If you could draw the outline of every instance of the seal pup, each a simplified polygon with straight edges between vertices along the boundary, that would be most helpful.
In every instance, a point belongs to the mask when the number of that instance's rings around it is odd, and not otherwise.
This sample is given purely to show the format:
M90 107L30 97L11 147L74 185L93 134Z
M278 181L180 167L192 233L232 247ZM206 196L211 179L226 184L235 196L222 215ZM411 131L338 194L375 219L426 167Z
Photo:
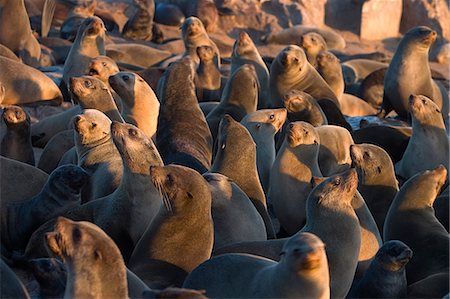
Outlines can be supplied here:
M374 259L371 263L369 268L364 276L350 292L347 296L347 298L402 298L406 297L407 285L405 267L414 254L409 247L401 241L393 240L385 243L378 251Z
M324 50L317 53L316 61L317 63L316 68L319 73L327 83L333 91L338 99L341 99L344 93L345 85L341 65L339 60L332 52Z
M392 202L399 189L395 175L393 163L386 151L376 145L368 144L354 144L350 146L350 152L352 163L358 174L358 189L363 196L376 222L379 232L383 232L384 221L387 213Z
M434 42L437 36L436 32L425 26L417 26L408 31L401 40L390 63L385 75L384 84L384 94L382 108L378 117L385 117L390 111L394 110L401 118L406 118L410 107L408 103L410 95L415 94L426 96L434 101L442 113L443 118L447 116L449 109L449 102L447 92L442 89L432 78L428 60L428 56L430 47Z
M214 57L214 49L210 46L205 45L197 47L196 52L199 58L200 62L197 68L194 81L196 88L196 94L199 102L210 101L215 101L220 99L221 93L220 89L221 87L221 75L220 71L217 66L213 61Z
M355 144L349 131L342 127L333 125L324 125L316 128L317 133L320 138L319 158L318 158L320 170L324 176L330 176L344 171L350 168L352 162L350 154L350 145Z
M409 246L414 251L414 256L406 267L406 271L408 283L411 284L425 278L430 275L442 272L448 272L449 268L449 235L443 226L436 218L434 214L433 204L438 194L446 179L447 171L443 165L441 165L432 170L426 170L415 175L403 184L393 201L386 216L383 235L385 241L392 240L400 240Z
M166 166L150 166L151 182L161 194L163 204L137 244L128 263L130 269L150 286L154 278L158 282L160 276L170 275L171 271L148 273L152 266L153 260L169 263L189 273L202 262L210 258L214 242L211 208L211 193L205 179L196 171L187 167L178 165L170 165ZM181 281L171 281L180 287Z
M129 72L121 72L109 77L109 83L121 98L123 106L122 114L125 121L136 126L144 132L148 137L152 137L156 134L160 103L153 90L139 75Z
M212 154L212 137L205 118L199 107L195 93L194 78L194 70L192 61L190 57L185 57L170 66L160 80L157 94L161 102L160 111L158 117L158 123L156 141L157 145L165 164L175 163L187 166L197 170L201 173L208 171L211 166Z
M254 66L250 64L245 64L235 71L228 80L222 93L219 105L214 108L206 117L214 142L216 142L219 124L223 117L227 114L237 121L241 121L243 117L249 113L256 111L259 91L259 85L257 75Z
M212 215L214 227L214 242L213 251L226 245L244 241L258 241L267 239L267 235L264 222L261 216L246 194L232 180L225 176L217 173L205 173L203 176L207 182L212 195Z
M275 233L267 209L266 197L259 179L256 162L256 145L247 129L229 115L225 115L219 125L219 130L217 142L217 153L212 166L210 172L215 173L220 173L230 178L245 192L261 215L264 221L268 238L275 238Z
M219 50L217 46L210 38L206 32L205 28L201 20L197 17L191 16L186 19L181 27L182 32L182 36L184 43L185 47L185 51L184 56L189 55L192 59L198 66L199 62L199 58L196 52L197 47L205 45L211 46L213 48L216 58L215 56L214 62L220 70L220 54Z
M219 297L244 298L256 298L260 297L279 298L293 297L298 298L329 298L330 294L328 265L325 250L325 245L318 237L311 233L301 233L290 238L284 245L280 254L280 261L276 262L259 256L244 254L228 254L215 257L205 262L195 269L186 279L183 287L206 290L206 296L213 298Z
M122 160L119 153L112 140L110 131L111 121L106 115L99 111L94 109L86 109L83 113L74 117L72 121L76 133L74 137L76 152L78 159L78 165L84 169L90 176L88 184L82 189L82 202L85 203L97 198L105 196L113 192L120 183L122 172Z
M0 294L1 298L22 298L29 299L30 297L26 288L11 268L4 262L2 257L0 260L0 274L2 287L0 289Z
M258 175L265 193L266 195L269 189L270 175L271 169L276 156L275 147L275 135L282 129L287 117L287 110L283 108L278 109L264 109L249 113L241 120L241 124L248 130L256 144L256 154Z
M105 48L105 27L102 20L95 16L85 18L78 30L77 35L64 64L63 75L63 82L68 85L71 77L80 76L84 75L89 68L89 66L91 59L101 55L106 55Z
M298 42L303 35L309 32L314 32L320 34L323 38L329 48L338 49L344 49L346 45L345 39L335 31L331 29L325 28L321 28L316 26L300 25L295 25L293 27L281 30L280 32L276 32L265 35L260 39L267 44L273 43L278 44L286 44L284 45L292 44Z
M318 127L322 125L328 125L328 120L320 106L316 100L312 96L305 92L294 89L286 93L283 98L283 103L287 110L287 117L290 122L299 121L304 121L310 123L313 127Z
M230 74L232 74L240 67L245 64L252 64L254 67L257 75L260 88L258 96L258 109L270 108L270 91L269 86L270 82L269 75L269 71L267 66L258 51L258 50L253 41L245 31L241 31L233 46L231 61L231 67Z
M55 169L50 175L46 183L40 192L31 198L25 200L13 201L6 198L2 198L1 221L1 237L2 243L7 250L20 250L25 248L30 237L34 231L47 221L60 215L80 205L81 203L81 190L89 178L87 174L83 169L75 165L66 165Z
M310 182L313 176L322 176L318 162L320 143L320 138L313 126L305 122L291 122L288 126L286 136L282 146L279 151L270 172L270 186L268 195L269 203L273 206L275 214L284 230L290 235L294 234L302 228L306 221L306 202L309 192L312 190Z
M154 0L134 0L133 3L136 11L132 17L128 19L123 28L122 32L122 36L127 39L148 41L152 40L153 26L153 20L155 12L155 5Z
M46 243L49 249L63 260L67 267L67 282L64 297L85 298L128 298L128 293L125 266L123 259L118 248L107 234L96 225L85 221L75 222L63 217L59 217L55 226L55 231L46 234Z
M37 67L40 65L39 61L41 54L41 49L40 45L32 31L28 14L26 9L24 0L4 0L0 2L0 43L6 46L14 52L25 63L33 67Z
M2 115L3 120L6 125L6 132L2 138L0 148L0 154L8 158L27 163L33 166L35 165L35 161L33 149L31 141L30 129L31 123L29 115L23 109L18 106L4 107Z
M276 57L272 63L270 69L270 75L271 105L274 107L282 107L283 95L293 89L297 89L308 93L316 99L325 98L332 100L339 106L339 101L333 91L326 82L315 69L307 60L305 53L301 48L295 45L290 45L282 50Z
M34 68L16 61L0 56L0 80L4 87L3 98L0 104L5 105L20 105L36 103L37 102L51 104L60 104L63 99L61 92L56 84L47 76L40 71Z
M308 32L301 36L298 44L305 52L308 61L312 66L317 67L317 58L318 54L322 51L327 51L327 45L325 41L321 35L315 32Z
M43 171L35 167L28 164L4 157L0 155L0 186L1 184L0 193L1 200L15 201L26 200L38 194L47 181L49 175Z
M441 115L441 111L435 103L430 99L422 95L411 95L409 99L409 108L412 118L412 134L402 158L399 162L395 164L395 170L396 174L406 179L411 177L421 171L434 168L443 163L447 168L449 164L449 140L445 128L444 122Z

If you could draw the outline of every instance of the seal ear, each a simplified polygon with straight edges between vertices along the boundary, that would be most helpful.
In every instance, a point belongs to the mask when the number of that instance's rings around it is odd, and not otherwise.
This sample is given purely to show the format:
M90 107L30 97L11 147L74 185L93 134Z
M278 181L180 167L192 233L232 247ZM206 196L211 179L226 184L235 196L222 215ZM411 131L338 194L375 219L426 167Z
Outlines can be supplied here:
M94 252L94 256L95 260L102 260L102 256L100 251L99 250L95 250Z
M191 199L193 198L193 196L191 192L187 192L187 196Z

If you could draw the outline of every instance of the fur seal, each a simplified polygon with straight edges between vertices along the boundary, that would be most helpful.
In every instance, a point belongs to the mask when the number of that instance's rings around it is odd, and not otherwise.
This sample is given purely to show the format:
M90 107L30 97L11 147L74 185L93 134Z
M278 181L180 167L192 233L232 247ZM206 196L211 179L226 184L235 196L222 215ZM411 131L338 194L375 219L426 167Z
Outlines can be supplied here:
M382 109L378 116L383 117L389 113L393 108L401 118L406 118L409 110L408 100L411 94L416 94L428 97L438 106L442 113L443 117L446 117L449 111L449 102L447 92L440 88L435 81L432 80L428 59L428 55L430 47L436 39L437 33L426 26L417 26L408 31L401 40L385 75L384 86L384 93Z
M308 32L300 37L300 39L298 43L298 45L304 49L308 61L312 66L317 67L317 59L316 61L318 54L322 51L326 51L327 49L327 45L325 41L321 35L315 32Z
M409 99L409 108L412 118L412 134L402 158L395 166L396 174L404 178L409 178L421 171L434 168L441 164L448 167L449 163L449 140L445 130L444 122L441 115L441 111L435 103L430 99L422 95L411 95Z
M220 123L217 144L217 153L212 166L210 172L215 173L220 173L230 178L245 192L261 215L264 221L268 238L275 238L275 233L267 209L266 198L258 176L256 161L256 145L247 129L228 115L225 115Z
M73 42L76 37L78 29L86 18L94 16L94 13L97 6L97 0L88 0L69 5L73 7L70 7L68 12L66 17L65 17L64 21L61 25L59 32L60 37L66 40Z
M94 109L86 109L82 114L78 115L73 118L73 125L76 132L74 136L76 151L78 158L78 165L82 167L90 176L88 184L82 189L82 202L84 203L107 195L113 192L120 183L122 172L122 160L119 153L112 140L110 131L111 121L106 115L99 111Z
M62 262L55 258L41 258L37 259L29 260L30 267L30 271L38 282L39 284L39 296L42 298L59 298L63 297L66 286L67 274L66 267Z
M371 263L369 268L364 276L355 287L350 292L346 298L403 298L406 296L407 286L405 267L411 258L413 253L409 247L401 241L393 240L385 243L378 251L374 259Z
M13 60L17 62L21 62L21 61L9 48L2 44L0 44L0 56L8 58Z
M180 8L176 5L168 3L164 3L157 2L155 5L155 10L154 21L157 23L169 26L175 26L180 27L185 20L185 17L183 13Z
M269 108L270 106L270 90L269 86L270 82L269 76L269 72L268 68L258 51L258 50L253 41L250 37L245 31L241 31L233 46L233 49L231 59L231 67L230 74L232 74L240 67L245 64L252 64L254 67L257 75L260 88L260 91L258 95L258 109Z
M22 298L29 299L30 297L26 288L13 271L1 258L0 260L0 274L2 287L0 289L0 294L1 298Z
M7 250L17 250L24 249L29 239L33 232L48 220L56 217L81 204L81 189L88 180L87 173L79 167L74 165L66 165L55 169L50 175L46 183L40 192L30 199L18 201L13 201L6 198L2 199L2 218L1 235L2 243Z
M225 176L218 173L205 173L203 176L207 182L212 195L212 215L214 227L214 243L213 250L224 246L230 244L243 241L253 241L266 240L267 238L264 221L246 194L232 180Z
M14 1L10 0L4 0L0 2L0 43L6 46L14 52L25 63L33 67L38 67L41 54L41 48L36 38L33 34L30 23L29 17L27 13L24 0L18 0Z
M321 76L307 60L304 52L299 46L291 45L282 50L271 64L270 73L271 105L275 107L282 107L283 96L292 89L297 89L308 93L316 99L325 98L332 100L339 106L339 102L333 91Z
M109 77L109 83L122 99L123 109L122 114L125 121L136 126L144 132L148 137L152 137L156 134L160 103L152 89L139 75L128 72L121 72Z
M386 216L384 227L384 240L400 240L409 246L414 251L414 256L406 267L406 271L408 283L411 284L425 278L430 275L442 272L448 272L449 268L449 235L443 226L436 218L434 214L433 204L438 194L446 179L447 172L444 166L441 165L434 169L421 172L415 175L403 184L393 201Z
M377 61L368 59L351 59L346 61L342 63L342 69L345 85L349 85L355 83L364 79L369 75L374 72L380 69L386 68L390 65L387 63Z
M185 16L197 16L201 20L204 25L206 31L210 33L215 32L219 24L219 13L215 3L213 0L197 0L193 1L186 1L187 4L185 10Z
M368 144L354 144L350 146L350 153L353 164L358 174L358 189L363 196L377 224L379 232L383 232L384 221L387 213L392 202L399 189L394 170L392 161L386 151L376 145Z
M317 54L317 67L316 65L317 70L333 91L337 98L341 99L344 93L344 88L345 86L342 72L341 65L338 59L332 52L326 51L322 51Z
M63 98L61 92L56 84L47 76L35 68L31 67L4 57L0 57L0 80L5 89L3 99L0 104L5 105L18 105L29 104L37 102L42 102L54 104L60 104Z
M85 19L78 29L77 35L68 55L65 61L63 73L63 82L68 85L71 77L81 76L87 73L91 59L101 55L106 55L105 48L105 27L101 19L95 16L93 16Z
M3 109L2 117L7 129L5 134L2 138L0 148L0 154L8 158L27 163L33 166L35 165L35 160L31 140L30 129L31 123L29 115L24 110L18 106L10 106Z
M241 120L241 124L248 130L256 144L256 154L258 175L265 193L266 195L269 189L270 177L270 172L276 156L275 147L275 139L274 141L275 134L281 130L287 118L287 110L283 108L278 109L264 109L249 113Z
M217 66L213 61L214 57L214 49L210 46L205 45L197 47L196 53L199 58L200 62L196 70L196 73L194 81L196 88L196 94L199 102L210 101L215 101L220 99L221 91L220 92L221 84L221 75L220 71Z
M135 7L136 12L134 14L125 24L122 31L122 35L127 39L136 40L141 40L148 41L152 40L153 26L153 20L155 12L155 5L154 0L136 0L132 2Z
M124 262L119 250L112 239L102 230L94 224L87 222L75 222L63 217L59 217L55 226L55 231L45 235L46 243L49 249L63 260L67 266L67 282L64 297L87 298L111 298L115 297L124 298L128 297L126 274Z
M330 176L344 171L350 168L352 162L350 154L350 145L354 144L353 138L348 130L339 126L329 125L322 125L324 126L317 127L316 130L320 138L319 165L321 171L324 176Z
M328 266L324 243L316 236L310 233L301 233L290 238L284 245L280 254L280 261L276 262L268 259L253 255L237 254L228 254L215 257L200 265L187 277L183 287L206 290L206 296L214 298L218 297L245 298L256 298L260 297L277 298L293 297L298 298L329 298L330 294Z
M266 43L271 44L269 43L284 44L286 45L295 43L299 41L301 36L309 32L314 32L320 34L326 42L327 46L334 49L344 49L346 45L345 41L338 33L331 29L324 28L320 28L315 26L301 25L296 25L290 28L284 29L279 32L274 33L270 33L262 37L261 40Z
M119 64L126 64L137 67L144 68L155 66L159 64L167 59L173 55L170 52L165 50L161 50L142 44L128 43L123 44L110 44L106 46L106 55L115 61Z
M214 50L216 57L213 62L220 68L220 53L218 48L216 44L211 40L206 32L204 25L200 19L196 17L192 16L185 20L181 27L182 31L182 35L185 47L185 51L184 56L189 55L197 65L199 63L199 59L196 52L197 47L204 45L211 46Z
M235 71L228 80L223 91L219 105L214 108L206 117L213 139L216 143L218 129L220 121L223 119L224 115L228 114L236 120L241 121L243 117L249 113L256 111L258 98L258 91L259 87L257 75L254 66L250 64L245 64Z
M408 285L406 298L449 298L449 274L448 272L449 271L431 275L419 281L412 284Z
M194 69L190 57L185 57L170 66L160 80L158 87L158 97L161 102L156 139L157 145L165 164L176 163L190 167L202 173L206 172L211 167L212 153L212 137L205 118L199 107L197 99L195 95L194 76Z
M324 113L317 101L313 97L307 93L300 91L294 89L285 94L283 98L283 103L287 110L287 117L291 122L296 121L304 121L310 123L313 127L318 127L322 125L328 125L327 118Z
M270 172L270 186L268 195L269 203L273 206L275 214L284 230L290 235L294 234L302 228L306 221L306 202L309 192L312 190L310 182L313 176L322 176L318 162L320 143L320 138L313 126L305 122L291 122L288 126L285 140L277 155Z
M160 276L170 275L170 273L154 273L154 276L140 274L148 272L153 260L169 263L180 268L188 273L201 263L210 258L213 246L213 226L211 210L211 194L206 181L199 173L192 169L178 165L170 165L166 166L150 166L151 182L161 194L163 204L135 248L128 264L132 271L149 285ZM178 253L182 250L183 254Z
M324 113L327 119L329 125L335 125L340 126L346 128L349 132L353 132L353 130L351 126L347 121L341 111L338 105L333 101L329 99L325 98L320 98L322 99L317 99L317 102Z
M358 93L361 98L368 103L373 107L378 110L380 109L383 101L384 85L384 79L387 68L382 68L371 73L365 78L361 82Z
M39 193L39 192L47 181L48 178L48 174L37 168L25 163L6 158L0 155L0 186L1 184L0 192L0 196L2 199L13 201L18 201L28 199Z

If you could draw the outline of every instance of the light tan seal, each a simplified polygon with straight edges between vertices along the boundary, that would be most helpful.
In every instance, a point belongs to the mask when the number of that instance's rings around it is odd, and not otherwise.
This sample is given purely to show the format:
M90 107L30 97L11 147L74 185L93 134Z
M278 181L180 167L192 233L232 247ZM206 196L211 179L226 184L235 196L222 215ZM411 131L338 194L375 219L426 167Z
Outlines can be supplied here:
M280 254L280 261L276 262L259 256L244 254L228 254L215 257L196 268L185 280L184 287L206 290L206 296L213 298L229 297L234 298L286 298L290 297L301 298L329 298L330 294L328 265L325 250L325 245L316 235L309 233L301 233L288 240L284 245Z
M49 249L63 260L67 267L67 281L64 296L68 298L128 298L127 280L125 266L124 262L119 250L112 239L102 230L94 224L87 222L76 222L60 216L56 224L54 232L46 234L46 242Z
M121 98L123 107L122 114L125 121L136 126L146 134L150 138L156 134L160 103L151 87L137 74L129 72L121 72L109 77L109 83Z
M303 48L307 57L309 63L315 67L317 67L317 57L320 52L323 51L327 50L327 45L325 41L321 35L315 32L309 32L303 35L302 35L298 43L299 46Z
M39 66L39 61L41 54L41 48L37 40L32 31L24 0L2 0L0 3L0 43L5 45L10 49L28 65L35 67Z
M392 109L402 118L406 118L409 111L408 101L410 94L417 94L426 96L434 101L442 113L443 117L446 117L449 111L449 103L447 91L440 87L432 78L428 58L429 49L437 37L437 33L426 26L419 26L413 28L406 33L400 42L385 75L384 86L384 95L382 109L379 116L383 117L389 113Z
M441 164L448 167L449 163L449 140L445 130L444 122L441 115L441 111L435 103L430 99L421 95L411 95L409 99L409 107L412 117L412 135L401 160L395 166L396 174L404 178L409 178L417 173L428 169L432 169Z
M299 46L291 45L282 50L271 64L270 73L271 105L275 107L282 107L283 103L283 96L294 88L308 93L316 99L326 98L335 102L339 107L339 103L338 99L331 88L315 69L307 60L305 53Z
M161 50L148 46L144 44L126 43L120 44L110 44L106 46L106 55L115 61L119 64L123 63L142 68L145 68L155 66L172 56L170 52L165 50Z
M5 105L18 105L29 104L37 102L43 102L54 104L60 104L63 99L61 92L56 84L47 76L35 68L23 64L4 57L0 57L0 80L5 89L3 99L0 104Z
M449 271L449 243L450 241L448 233L436 218L434 214L433 204L438 194L446 179L447 172L444 166L441 165L434 169L421 172L411 178L402 186L394 199L386 217L383 234L385 241L392 240L399 240L405 243L415 252L413 257L406 267L408 283L411 284L425 278L430 275Z
M210 258L214 241L211 208L211 194L206 181L199 173L192 169L178 165L170 165L166 166L154 166L150 167L151 182L161 194L163 204L135 248L128 264L132 271L150 286L154 278L156 283L158 276L170 275L170 273L158 273L150 274L153 260L169 263L189 273L202 262ZM171 282L181 287L180 282Z
M302 228L306 221L306 202L309 193L312 189L310 182L313 176L322 176L318 162L320 143L320 137L313 126L305 122L291 122L288 126L285 140L277 155L272 167L270 174L270 186L268 196L269 203L273 206L275 214L284 230L290 235L294 234Z
M336 56L332 52L328 51L322 51L317 54L317 65L316 67L319 73L324 79L328 84L338 98L341 99L344 92L345 85L341 66L340 62Z

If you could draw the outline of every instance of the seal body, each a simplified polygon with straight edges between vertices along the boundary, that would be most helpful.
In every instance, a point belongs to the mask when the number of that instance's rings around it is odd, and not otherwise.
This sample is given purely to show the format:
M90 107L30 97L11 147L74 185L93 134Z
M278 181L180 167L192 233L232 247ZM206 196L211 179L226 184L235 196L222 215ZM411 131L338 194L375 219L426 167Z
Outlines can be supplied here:
M136 7L136 11L134 15L126 22L122 31L122 34L125 38L133 40L143 40L148 41L152 40L153 26L153 20L155 12L155 4L153 0L139 0L134 2Z
M204 46L197 47L196 53L199 58L200 62L196 70L195 80L194 80L196 88L196 94L199 102L208 101L215 101L220 99L221 76L220 71L216 65L213 60L215 55L214 50L211 46L204 45Z

